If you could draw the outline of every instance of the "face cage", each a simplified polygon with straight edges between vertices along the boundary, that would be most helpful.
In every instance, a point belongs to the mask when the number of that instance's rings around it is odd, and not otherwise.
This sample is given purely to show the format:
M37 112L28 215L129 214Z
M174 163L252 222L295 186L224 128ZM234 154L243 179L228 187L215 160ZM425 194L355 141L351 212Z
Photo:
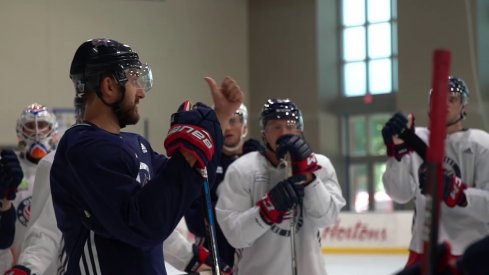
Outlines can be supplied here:
M18 120L16 129L18 137L20 141L29 142L38 142L52 138L57 132L58 126L55 116L48 111L45 110L39 113L33 113L29 111L24 112Z

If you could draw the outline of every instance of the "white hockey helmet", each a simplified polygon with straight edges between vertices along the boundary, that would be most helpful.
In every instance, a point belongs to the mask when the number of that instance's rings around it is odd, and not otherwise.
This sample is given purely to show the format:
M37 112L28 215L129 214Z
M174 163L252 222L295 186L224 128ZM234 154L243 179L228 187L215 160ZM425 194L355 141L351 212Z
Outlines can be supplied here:
M27 158L35 162L39 161L43 157L52 150L54 150L58 141L58 124L55 115L44 106L37 103L33 103L25 108L21 113L19 118L17 120L16 131L19 142L19 146Z

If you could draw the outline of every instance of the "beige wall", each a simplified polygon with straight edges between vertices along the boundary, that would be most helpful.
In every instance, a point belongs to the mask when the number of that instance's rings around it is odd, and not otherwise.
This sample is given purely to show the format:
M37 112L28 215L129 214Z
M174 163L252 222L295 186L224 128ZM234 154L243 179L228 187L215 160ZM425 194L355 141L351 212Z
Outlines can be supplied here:
M210 95L203 77L209 75L221 80L225 75L233 75L247 91L248 87L247 5L246 0L219 0L107 1L88 0L84 1L60 0L27 0L23 1L2 1L0 12L0 32L2 36L0 47L1 110L0 125L0 145L12 145L16 143L15 122L22 109L29 104L36 101L51 107L72 107L74 90L68 76L70 63L76 48L85 40L96 37L109 37L131 45L152 68L155 80L154 88L141 103L142 118L149 120L149 138L156 150L163 151L162 143L168 128L170 115L185 98L211 103ZM143 134L143 123L127 128Z
M417 116L418 125L427 125L427 96L432 76L432 53L434 49L444 48L452 51L452 73L465 79L471 91L469 114L466 125L470 127L488 128L485 110L480 91L486 91L489 86L489 67L480 56L487 56L484 46L489 46L489 30L487 9L489 5L488 1L440 0L398 0L399 92L392 97L387 96L386 103L373 102L370 106L366 106L361 99L355 102L354 110L346 110L340 97L340 75L338 64L340 57L339 44L337 31L338 17L337 1L327 0L250 0L249 16L250 48L250 80L251 96L250 113L257 116L266 98L281 97L289 97L298 103L305 113L306 138L316 151L328 155L333 161L342 183L345 177L344 165L345 159L342 155L340 138L341 134L337 115L345 112L371 108L380 111L392 111L414 112ZM257 123L251 126L252 136L260 137Z

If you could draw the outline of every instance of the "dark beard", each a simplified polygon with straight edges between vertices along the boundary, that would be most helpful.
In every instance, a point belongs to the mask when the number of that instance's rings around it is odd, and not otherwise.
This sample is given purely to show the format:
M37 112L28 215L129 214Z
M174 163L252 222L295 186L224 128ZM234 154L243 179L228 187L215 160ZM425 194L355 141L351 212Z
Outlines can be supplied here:
M119 122L120 127L123 128L128 125L134 125L138 122L140 117L138 113L135 111L136 107L136 105L132 105L134 106L128 107L120 106L115 112Z

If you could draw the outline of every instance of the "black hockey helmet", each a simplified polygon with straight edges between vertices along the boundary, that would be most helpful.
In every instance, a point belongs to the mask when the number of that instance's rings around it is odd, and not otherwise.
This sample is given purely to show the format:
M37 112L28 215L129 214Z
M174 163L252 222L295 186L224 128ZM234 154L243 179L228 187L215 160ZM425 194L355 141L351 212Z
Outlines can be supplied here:
M130 46L126 45L114 40L106 38L98 38L89 40L81 44L77 50L73 58L70 69L70 76L75 86L77 97L82 97L85 93L93 91L99 94L101 77L105 75L111 75L118 81L119 85L124 86L128 79L128 74L133 74L137 75L139 84L144 88L146 92L150 90L152 86L152 74L149 66L141 62L137 53L132 50Z
M289 99L269 99L264 105L261 112L260 119L260 126L263 131L266 125L269 120L280 119L286 119L295 120L297 124L298 129L302 131L304 126L303 121L303 117L301 112L299 108Z
M449 76L449 91L452 93L459 93L462 101L463 105L466 105L468 103L469 95L469 90L465 82L461 78L452 76Z

